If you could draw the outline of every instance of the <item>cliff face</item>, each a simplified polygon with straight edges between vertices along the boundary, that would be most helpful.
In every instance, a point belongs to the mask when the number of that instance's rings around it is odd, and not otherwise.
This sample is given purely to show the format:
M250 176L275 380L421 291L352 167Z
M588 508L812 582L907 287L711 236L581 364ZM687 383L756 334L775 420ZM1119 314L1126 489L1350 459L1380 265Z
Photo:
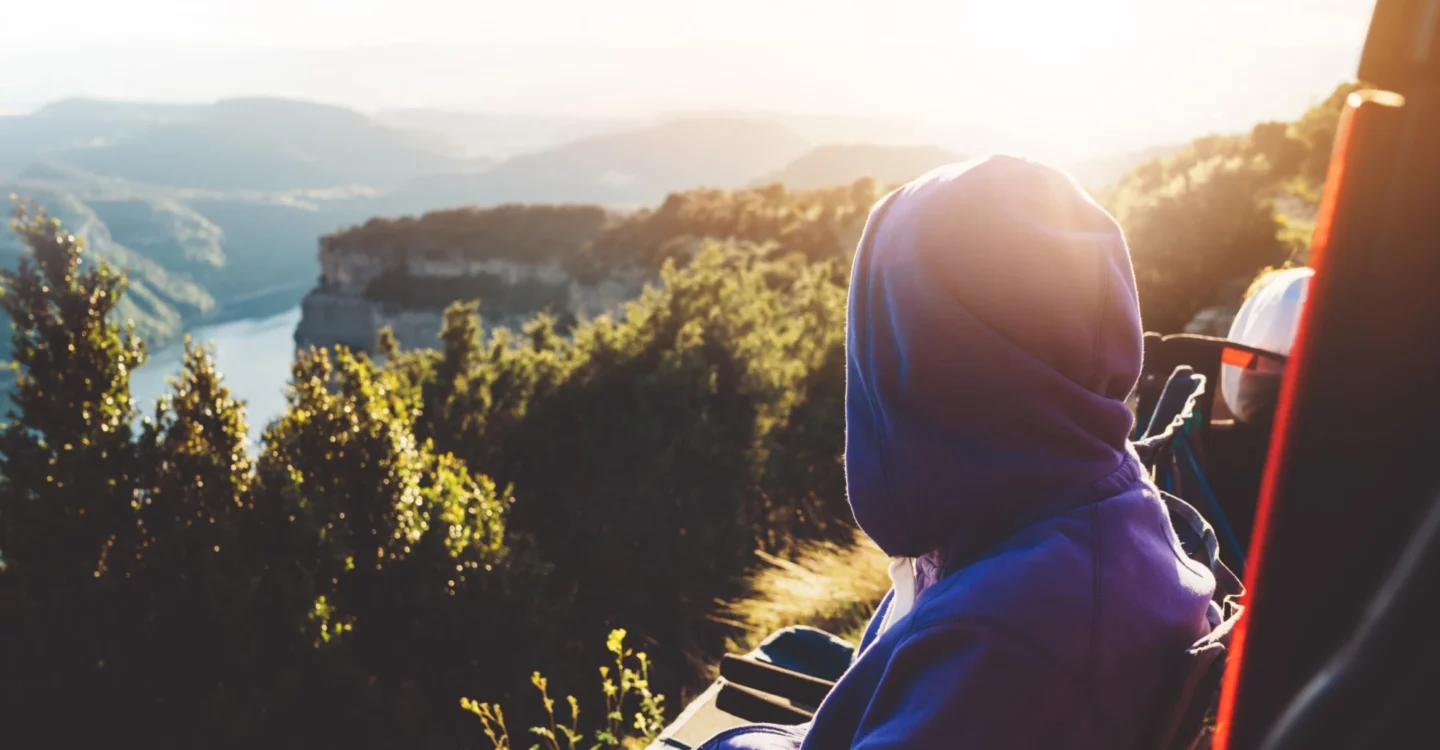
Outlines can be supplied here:
M430 249L423 255L391 247L358 248L322 241L320 284L303 299L301 320L294 337L300 347L343 345L359 350L372 351L381 329L390 327L404 348L429 348L437 346L444 308L453 302L479 299L485 327L516 326L545 309L556 315L593 316L613 310L638 294L645 279L636 271L617 272L600 279L579 280L555 259L530 264L519 260L469 257L459 252L449 254Z
M655 278L669 259L683 264L706 238L774 246L776 255L800 255L812 260L845 257L854 246L869 210L884 190L874 179L864 178L851 184L815 190L791 191L780 184L738 191L702 189L673 194L655 208L620 214L592 205L509 205L452 209L396 219L379 218L320 239L321 283L305 297L295 341L301 346L340 344L371 351L382 328L391 327L402 347L435 348L445 306L457 301L479 300L484 325L514 327L541 311L587 317L614 310L637 295L646 281Z

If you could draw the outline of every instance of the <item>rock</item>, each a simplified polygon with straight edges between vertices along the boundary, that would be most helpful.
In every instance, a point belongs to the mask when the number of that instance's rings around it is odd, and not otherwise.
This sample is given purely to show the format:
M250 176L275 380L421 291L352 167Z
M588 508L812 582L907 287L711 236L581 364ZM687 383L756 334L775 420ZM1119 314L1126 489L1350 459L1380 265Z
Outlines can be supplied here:
M320 285L307 294L302 303L302 317L294 336L298 347L341 345L372 352L381 329L390 327L403 348L436 348L445 308L453 302L481 297L483 322L486 327L517 327L547 307L556 317L567 313L587 317L614 311L639 293L647 277L635 270L615 271L596 280L578 281L556 260L532 264L506 259L480 258L460 253L411 254L393 247L353 248L322 240L320 255L322 271ZM543 294L526 293L539 289ZM503 293L507 288L518 293Z

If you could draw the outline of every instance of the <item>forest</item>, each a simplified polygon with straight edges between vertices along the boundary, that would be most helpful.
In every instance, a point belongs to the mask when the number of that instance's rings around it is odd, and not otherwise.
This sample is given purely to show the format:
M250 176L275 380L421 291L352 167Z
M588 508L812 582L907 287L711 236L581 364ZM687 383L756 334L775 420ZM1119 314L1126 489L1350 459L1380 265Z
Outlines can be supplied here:
M246 449L246 417L203 345L191 344L169 395L154 404L134 404L128 383L146 348L119 314L127 281L42 210L17 204L12 227L29 251L14 270L0 271L0 307L11 318L16 387L0 439L0 715L15 746L63 746L133 737L150 747L489 747L498 704L517 744L558 745L578 698L578 732L610 746L650 733L706 681L718 656L760 629L802 618L841 631L863 616L878 591L841 561L874 560L848 515L843 478L844 321L849 252L865 212L885 188L863 181L824 190L690 191L619 223L577 207L557 236L606 225L576 259L597 265L634 264L654 268L655 282L621 312L564 326L544 313L515 330L485 327L473 301L449 307L436 349L403 350L383 332L374 357L342 349L300 351L292 367L285 414L267 427L258 453ZM1176 153L1146 162L1096 197L1116 214L1130 238L1147 330L1174 331L1265 268L1305 259L1304 235L1347 86L1294 123L1263 123L1247 134L1202 138ZM775 570L798 570L821 581L813 610L778 601ZM377 222L368 231L410 231L398 223Z

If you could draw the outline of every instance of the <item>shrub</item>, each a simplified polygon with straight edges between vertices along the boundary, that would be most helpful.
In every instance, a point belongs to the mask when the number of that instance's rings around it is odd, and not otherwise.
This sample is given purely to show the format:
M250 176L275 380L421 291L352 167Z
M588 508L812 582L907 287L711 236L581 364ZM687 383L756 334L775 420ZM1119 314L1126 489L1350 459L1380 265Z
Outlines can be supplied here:
M611 632L606 643L607 650L613 657L614 668L603 664L599 669L602 694L605 708L601 722L588 732L581 730L579 701L572 695L567 696L568 718L557 721L553 700L548 693L548 681L539 671L532 673L531 682L540 693L546 724L530 728L531 733L541 738L550 750L575 749L589 733L594 742L587 748L647 746L663 729L664 697L651 691L649 680L650 661L644 652L636 652L624 645L626 630L618 629ZM462 697L461 708L477 716L482 725L482 731L495 750L509 750L512 746L502 707ZM627 717L627 707L634 709Z

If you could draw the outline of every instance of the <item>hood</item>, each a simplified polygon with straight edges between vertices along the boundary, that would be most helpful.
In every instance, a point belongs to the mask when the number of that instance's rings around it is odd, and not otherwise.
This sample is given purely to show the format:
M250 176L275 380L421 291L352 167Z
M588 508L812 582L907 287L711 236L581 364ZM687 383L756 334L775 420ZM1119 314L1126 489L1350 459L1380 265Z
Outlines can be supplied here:
M954 560L1000 541L1033 522L1115 494L1143 481L1128 440L1133 418L1125 400L1139 378L1143 344L1134 277L1122 232L1114 220L1064 172L1020 158L996 156L937 169L890 194L872 211L854 259L847 323L846 488L857 522L889 556L918 556L942 548Z

